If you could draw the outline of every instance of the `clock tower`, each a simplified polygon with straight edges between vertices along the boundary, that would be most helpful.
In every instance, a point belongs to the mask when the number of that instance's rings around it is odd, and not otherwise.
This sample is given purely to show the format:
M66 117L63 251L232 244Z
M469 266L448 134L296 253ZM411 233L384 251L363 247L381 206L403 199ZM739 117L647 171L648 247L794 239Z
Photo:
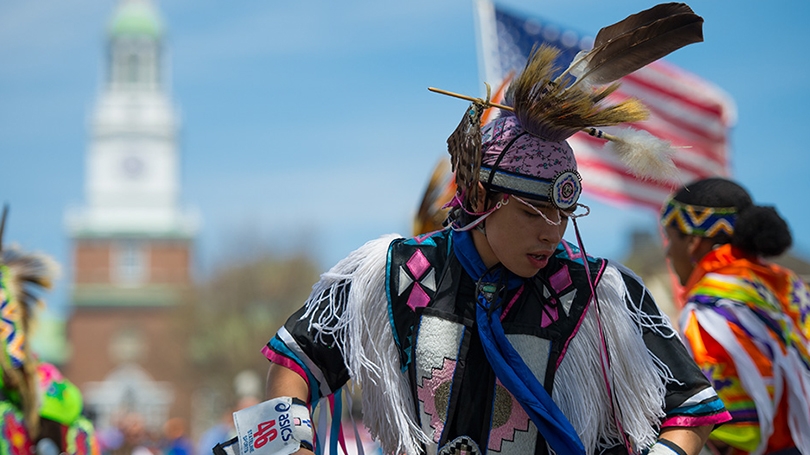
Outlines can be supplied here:
M73 251L72 310L66 327L71 354L64 371L83 390L87 407L96 415L98 426L110 425L117 416L136 413L149 428L158 429L170 416L190 417L190 401L182 356L182 341L176 338L171 312L191 281L191 257L197 217L179 206L180 181L178 140L179 120L168 93L165 70L164 23L151 0L120 0L107 29L104 80L92 115L86 161L85 206L68 211L66 218Z
M109 29L106 65L106 79L92 117L91 134L87 159L86 192L88 207L75 227L83 231L106 232L135 231L140 232L189 234L193 229L188 216L177 210L179 187L178 119L163 80L163 25L152 4L146 0L124 0L119 6Z

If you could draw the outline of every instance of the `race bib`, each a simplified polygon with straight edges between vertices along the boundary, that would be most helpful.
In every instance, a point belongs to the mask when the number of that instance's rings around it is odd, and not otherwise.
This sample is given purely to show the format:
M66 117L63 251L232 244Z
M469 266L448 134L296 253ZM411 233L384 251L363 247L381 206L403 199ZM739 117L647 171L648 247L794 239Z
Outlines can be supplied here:
M297 451L302 445L311 449L313 436L312 427L309 411L305 405L294 403L291 397L281 397L266 401L234 413L234 422L237 433L239 452L243 455L287 455Z

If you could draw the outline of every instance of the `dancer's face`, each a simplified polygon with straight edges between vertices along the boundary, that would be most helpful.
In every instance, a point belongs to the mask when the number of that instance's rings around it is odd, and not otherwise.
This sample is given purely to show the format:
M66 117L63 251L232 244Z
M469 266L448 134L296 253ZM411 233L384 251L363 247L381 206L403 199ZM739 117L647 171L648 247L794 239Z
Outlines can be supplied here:
M666 256L672 270L678 277L681 285L685 285L688 279L695 267L695 262L692 255L692 246L695 238L682 233L676 228L672 226L667 226L664 230L667 239Z
M569 219L550 203L523 199L532 206L529 206L510 196L506 200L506 204L494 212L484 221L485 233L474 231L475 244L487 268L500 263L516 275L526 278L533 276L548 264L549 259L562 239ZM548 221L560 223L557 226ZM545 215L545 219L539 212Z

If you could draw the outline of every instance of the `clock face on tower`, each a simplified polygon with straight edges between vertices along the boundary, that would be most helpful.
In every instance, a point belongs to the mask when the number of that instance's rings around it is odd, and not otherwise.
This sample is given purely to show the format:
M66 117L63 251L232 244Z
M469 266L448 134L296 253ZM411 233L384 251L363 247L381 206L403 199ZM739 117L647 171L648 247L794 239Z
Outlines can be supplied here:
M121 166L124 176L130 179L137 179L143 176L145 171L145 164L142 158L134 155L126 155L121 162Z

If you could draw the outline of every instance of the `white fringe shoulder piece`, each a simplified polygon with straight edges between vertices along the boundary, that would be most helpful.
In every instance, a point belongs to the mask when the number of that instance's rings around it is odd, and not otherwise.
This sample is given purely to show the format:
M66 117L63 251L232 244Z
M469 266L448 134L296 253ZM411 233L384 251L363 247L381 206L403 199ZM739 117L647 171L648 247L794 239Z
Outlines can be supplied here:
M385 453L419 455L422 444L430 440L418 425L414 412L414 406L407 377L401 371L398 351L390 323L385 285L387 256L390 243L401 236L390 234L364 244L321 276L306 304L307 310L301 318L311 318L309 327L318 330L319 336L332 337L344 359L350 376L362 390L364 422L373 437L379 441ZM329 306L314 319L315 311L325 303ZM345 294L345 284L349 284L349 293Z
M677 381L666 367L646 346L642 337L643 328L648 328L667 338L677 336L667 317L652 318L641 310L642 301L631 296L624 281L624 276L641 281L623 266L609 263L596 288L599 304L598 316L606 336L609 353L613 399L617 404L622 426L634 446L639 450L650 447L657 440L659 423L664 416L664 402L667 382ZM556 374L552 397L580 435L587 453L596 453L622 440L609 406L604 405L610 402L601 369L599 332L596 309L590 304L578 333L572 340Z

